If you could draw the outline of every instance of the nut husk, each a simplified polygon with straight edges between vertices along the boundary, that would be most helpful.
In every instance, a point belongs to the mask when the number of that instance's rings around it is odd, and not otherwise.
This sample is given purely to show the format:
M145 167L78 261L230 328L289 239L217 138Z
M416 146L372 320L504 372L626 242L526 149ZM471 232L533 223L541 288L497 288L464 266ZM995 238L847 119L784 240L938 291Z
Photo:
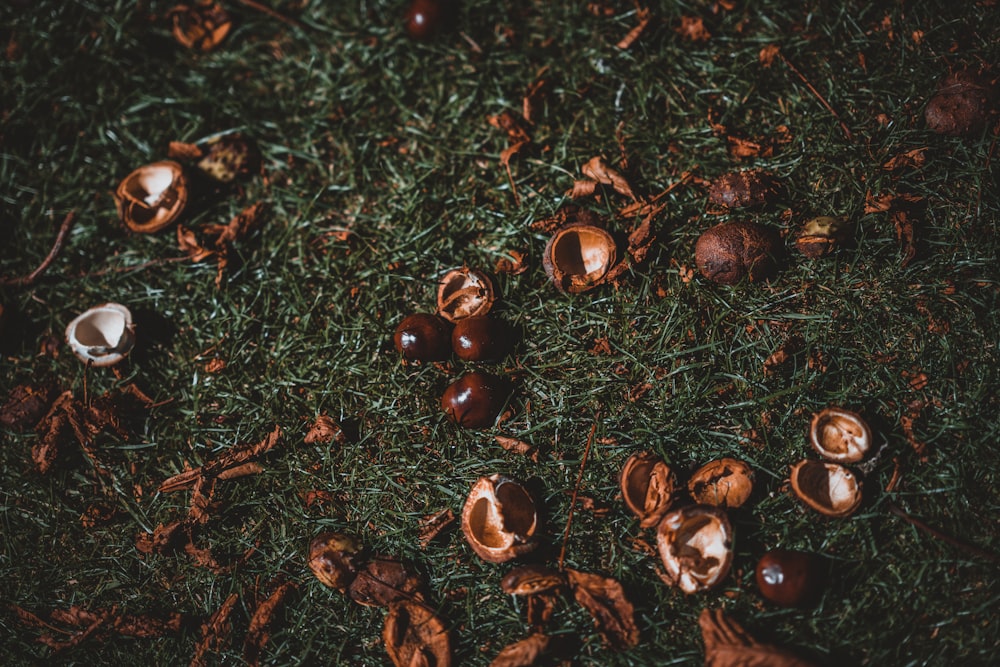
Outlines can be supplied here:
M951 136L968 136L977 135L985 129L997 112L998 89L995 83L979 72L967 68L951 72L939 84L937 89L925 107L924 117L928 129L939 134Z
M775 231L757 223L746 221L737 221L718 224L705 231L696 242L695 251L696 264L703 276L717 283L732 285L739 283L745 278L754 282L770 277L777 270L777 262L781 249L781 239Z
M640 521L640 527L644 529L656 526L671 507L676 481L675 475L662 458L651 452L645 451L633 454L625 463L619 477L619 484L624 502L629 509Z
M753 471L746 462L731 458L723 458L706 464L697 470L690 478L688 484L689 493L696 502L728 508L738 508L749 499L753 486Z
M311 541L310 545L308 565L310 569L321 583L344 593L356 577L357 567L355 560L362 547L360 540L354 536L341 533L325 532L318 535Z
M673 511L664 516L657 528L657 548L666 571L667 580L688 594L710 589L720 583L730 570L733 556L731 524L724 510L713 505L693 504Z
M826 460L839 463L854 463L863 459L871 448L872 442L872 433L864 419L857 413L837 407L827 407L814 415L810 423L809 440L814 449Z
M502 563L529 553L537 546L536 535L539 528L539 518L533 498L519 482L499 474L481 477L472 487L463 508L461 522L463 534L473 551L484 560L496 563Z
M577 221L557 230L549 240L544 250L542 261L545 272L558 290L571 293L580 293L588 291L604 283L610 271L618 262L617 244L611 234L601 226Z
M439 282L437 297L438 314L453 323L468 317L486 315L492 308L496 300L496 291L492 280L485 272L465 267L448 271Z
M178 219L185 207L188 199L188 186L181 165L174 161L166 160L142 166L132 172L121 181L115 192L116 205L120 219L133 231L141 233L153 233L162 229Z
M817 216L807 221L797 235L795 239L795 247L804 255L812 259L817 259L829 255L848 241L852 227L845 219L831 216Z
M448 667L452 664L450 635L446 625L433 611L429 606L418 600L408 600L404 599L391 603L383 628L383 639L387 654L395 667Z
M808 459L803 459L791 467L790 482L793 493L808 506L824 515L832 517L842 517L849 516L859 507L862 500L861 483L849 469L839 464L824 462Z
M779 180L772 173L762 170L746 170L721 175L712 182L709 189L709 201L715 205L731 208L741 207L746 208L757 208L762 207L781 195L783 188Z

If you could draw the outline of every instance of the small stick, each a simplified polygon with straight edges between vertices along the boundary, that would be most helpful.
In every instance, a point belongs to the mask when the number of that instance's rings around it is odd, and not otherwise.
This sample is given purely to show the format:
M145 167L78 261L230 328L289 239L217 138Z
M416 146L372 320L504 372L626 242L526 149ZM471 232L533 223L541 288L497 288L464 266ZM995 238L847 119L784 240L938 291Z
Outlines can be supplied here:
M558 563L558 569L563 571L566 551L574 510L576 504L584 470L591 448L597 427L596 416L591 428L581 462L576 483L572 495Z
M966 542L946 533L914 517L894 503L890 502L887 506L890 512L902 518L912 525L928 534L972 555L996 563L1000 563L1000 555Z
M0 279L0 285L19 287L29 286L35 282L39 276L43 274L55 259L64 245L66 237L75 221L76 217L76 211L72 210L66 216L61 225L52 248L47 256L37 268L26 276L15 278L6 278Z
M285 16L269 7L253 0L239 0L240 3L250 8L263 13L269 16L287 24L301 29L306 27L303 24L289 17Z
M853 141L853 134L845 123L830 104L795 66L779 51L778 55L789 69L804 83L809 90L830 113L836 119L848 141Z

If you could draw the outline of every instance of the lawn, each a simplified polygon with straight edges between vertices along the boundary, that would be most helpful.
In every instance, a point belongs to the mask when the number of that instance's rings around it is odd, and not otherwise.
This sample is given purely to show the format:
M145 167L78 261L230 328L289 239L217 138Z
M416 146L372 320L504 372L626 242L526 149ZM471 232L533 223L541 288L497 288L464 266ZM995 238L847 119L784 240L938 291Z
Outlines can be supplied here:
M503 592L500 581L519 562L597 574L619 582L633 608L638 644L619 648L565 589L543 629L553 647L536 665L699 665L706 660L699 615L719 608L756 638L822 665L994 665L1000 662L1000 484L994 462L1000 427L997 114L958 136L937 132L924 115L939 82L952 71L972 71L993 87L1000 72L1000 10L995 2L845 2L770 0L680 2L461 0L438 32L423 40L406 33L404 0L225 2L232 27L214 49L186 48L173 36L170 2L37 1L0 6L0 418L0 660L5 664L391 664L382 638L387 609L362 605L320 582L309 568L310 541L327 531L355 535L371 556L401 558L450 634L454 665L488 665L506 645L529 636L528 600ZM755 483L748 502L726 512L734 533L731 569L714 589L688 594L665 582L653 529L643 529L623 501L618 477L629 456L642 450L663 458L677 477L676 507L689 502L684 484L699 466L726 456L749 463ZM394 345L393 332L405 315L436 312L439 280L462 266L487 272L496 286L492 315L509 325L514 345L498 360L405 361ZM790 490L789 466L815 455L806 439L811 418L829 405L856 412L872 427L872 452L852 468L864 487L862 503L850 517L826 517L802 503ZM515 562L486 563L469 548L458 519L475 480L498 473L524 483L542 520L536 549ZM542 265L547 243L572 206L602 223L619 243L617 276L579 294L559 290ZM749 220L780 236L777 269L767 277L720 285L699 272L694 245L708 227ZM134 232L120 218L113 194L130 171L172 157L185 168L190 194L180 217L155 233ZM88 307L123 303L135 319L135 346L122 362L108 368L82 364L63 340L66 326ZM805 608L781 608L760 595L754 569L766 551L781 547L815 554L829 575L817 602ZM456 426L441 408L445 387L472 368L491 372L509 384L500 419L482 429ZM243 137L261 159L231 182L210 181L184 152L222 137ZM769 173L779 185L758 207L722 206L713 194L720 176L750 170ZM846 230L830 254L815 259L799 251L799 230L818 215L836 217ZM427 517L449 509L457 518L429 540Z

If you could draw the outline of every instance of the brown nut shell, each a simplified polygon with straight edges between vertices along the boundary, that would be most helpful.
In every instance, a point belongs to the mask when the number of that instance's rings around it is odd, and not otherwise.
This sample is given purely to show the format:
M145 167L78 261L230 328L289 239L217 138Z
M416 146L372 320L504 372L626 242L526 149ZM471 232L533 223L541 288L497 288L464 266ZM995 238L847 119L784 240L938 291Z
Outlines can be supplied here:
M745 278L752 282L768 278L776 271L781 248L781 239L774 230L754 222L738 221L718 224L705 231L697 240L695 248L695 260L701 274L714 282L730 285L737 284Z
M769 203L782 194L783 188L779 180L772 174L763 170L746 170L721 175L712 182L709 189L709 201L713 204L729 208L741 207L746 208L759 208Z
M623 499L627 507L640 521L640 527L646 529L657 525L669 509L672 503L676 480L675 475L662 458L651 452L646 451L633 454L625 463L619 477L619 483Z
M431 607L419 600L403 599L390 604L383 630L383 641L388 655L394 667L450 667L452 663L451 639L447 626L433 611Z
M845 219L831 216L817 216L807 221L795 237L795 247L804 255L812 259L817 259L827 256L846 243L852 231L852 227Z
M565 573L559 570L536 564L528 564L513 568L501 581L501 587L504 593L513 595L526 596L553 590L563 587L567 584L567 578Z
M804 503L821 514L833 517L842 517L849 516L859 507L862 500L862 493L860 481L849 469L836 463L830 463L808 459L803 459L790 468L790 482L793 493Z
M355 562L357 555L362 549L362 544L357 537L342 533L326 532L318 535L311 541L310 546L308 564L310 569L321 583L327 586L344 592L354 580L357 573L357 566Z
M175 161L166 160L145 165L135 170L123 179L118 186L115 193L116 204L119 216L124 223L133 231L141 233L152 233L160 230L177 220L185 208L188 198L188 186L181 165Z
M927 103L924 114L926 125L932 131L939 134L951 136L970 136L978 134L986 127L997 112L998 90L997 85L982 74L967 68L952 72L940 82L936 91Z
M810 424L809 439L814 449L826 460L838 463L854 463L863 459L871 448L873 439L869 426L861 416L854 412L834 407L827 407L814 415Z
M657 528L657 548L666 571L667 580L688 594L710 589L718 584L728 573L733 559L732 530L729 520L724 510L716 506L697 504L675 510L665 515Z
M465 267L448 271L439 282L437 297L438 314L453 323L468 317L486 315L492 308L496 300L496 291L492 280L485 272Z
M571 293L581 293L592 289L602 284L610 271L618 261L617 245L609 232L602 227L586 223L572 223L557 230L549 240L544 250L542 261L545 272L558 290Z
M536 547L536 534L539 528L539 519L534 500L524 487L517 481L499 474L495 474L488 477L481 477L473 486L464 505L461 520L463 534L473 551L484 560L495 563L503 563L528 553Z
M730 509L740 507L749 499L753 486L753 471L746 462L731 458L723 458L706 464L697 470L690 478L688 484L689 493L696 502Z

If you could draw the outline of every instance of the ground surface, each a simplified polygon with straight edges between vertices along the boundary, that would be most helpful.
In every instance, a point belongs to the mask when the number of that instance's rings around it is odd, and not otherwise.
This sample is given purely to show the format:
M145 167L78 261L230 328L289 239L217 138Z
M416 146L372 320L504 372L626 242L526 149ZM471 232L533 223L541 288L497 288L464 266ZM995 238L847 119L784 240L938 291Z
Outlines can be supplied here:
M180 632L152 639L123 636L104 627L57 653L36 639L71 640L67 624L33 625L8 607L0 617L3 664L186 664L202 634L199 623L237 593L221 661L239 664L254 609L282 583L294 583L259 655L264 663L385 665L381 609L362 607L320 584L305 566L310 539L324 529L357 533L372 550L415 562L453 635L457 665L482 665L526 632L523 607L498 587L509 566L480 562L454 525L425 547L418 541L423 516L460 507L475 478L498 471L527 481L539 498L548 525L537 560L556 564L588 438L592 444L578 489L608 512L576 508L566 544L566 565L618 578L635 605L641 643L622 653L605 648L585 611L561 604L550 631L583 641L569 657L580 665L701 664L703 647L696 620L702 609L723 607L752 633L829 665L988 665L1000 661L997 562L920 530L889 510L895 506L984 550L1000 549L996 444L1000 436L996 131L989 128L960 139L928 132L922 114L936 82L952 68L996 65L1000 54L1000 15L994 2L697 2L652 4L646 27L626 49L615 46L644 19L631 2L463 1L453 28L432 41L416 43L402 31L403 2L276 3L295 26L233 1L234 28L214 52L194 53L172 39L164 2L7 2L0 10L5 55L0 62L0 275L5 276L1 393L48 382L84 405L108 391L134 384L156 401L120 430L103 429L84 450L69 436L53 468L41 475L31 460L36 431L3 428L0 452L0 585L5 602L43 618L72 607L135 614L178 612L189 620ZM732 515L736 535L734 569L717 591L687 596L664 584L638 539L652 542L618 498L617 474L629 454L645 449L662 455L680 475L723 455L749 461L757 477L752 501ZM493 430L461 430L444 419L437 397L469 363L403 364L392 346L391 331L406 313L432 310L439 275L461 264L488 269L523 252L527 271L497 274L499 313L522 333L513 355L483 366L513 379L512 415ZM257 201L269 206L259 225L235 241L219 286L215 262L189 262L173 228L151 235L130 234L118 220L111 192L131 169L166 157L170 141L192 142L233 129L256 139L263 171L233 186L198 190L180 222L194 231L226 222ZM618 282L578 296L558 293L539 262L548 234L529 225L558 211L586 161L601 155L646 198L673 187L652 220L657 240ZM787 493L788 465L807 455L804 432L813 412L832 403L861 412L872 425L880 453L864 474L865 502L849 519L823 519ZM142 554L136 538L187 514L190 492L157 493L161 481L243 444L262 442L278 425L283 434L256 474L219 483L193 547L210 550L216 569L189 552ZM724 287L708 282L694 271L694 240L711 224L750 217L781 232L790 251L773 281ZM85 308L110 300L126 304L136 316L138 345L119 372L84 368L60 341L65 325ZM806 611L779 609L761 599L752 580L756 559L775 545L822 553L833 575L818 606ZM781 198L757 212L709 210L706 181L750 166L768 168L786 184ZM815 215L841 215L855 225L852 245L812 261L791 249L798 226ZM530 143L503 168L500 157L514 140L488 119L521 114L526 91L541 79L549 94L535 98ZM609 188L580 202L626 232L639 221L614 215L631 200ZM40 265L68 212L77 213L65 245L43 275L23 286L8 284ZM305 443L310 426L324 413L345 427L347 442ZM496 434L537 446L538 460L498 447Z

